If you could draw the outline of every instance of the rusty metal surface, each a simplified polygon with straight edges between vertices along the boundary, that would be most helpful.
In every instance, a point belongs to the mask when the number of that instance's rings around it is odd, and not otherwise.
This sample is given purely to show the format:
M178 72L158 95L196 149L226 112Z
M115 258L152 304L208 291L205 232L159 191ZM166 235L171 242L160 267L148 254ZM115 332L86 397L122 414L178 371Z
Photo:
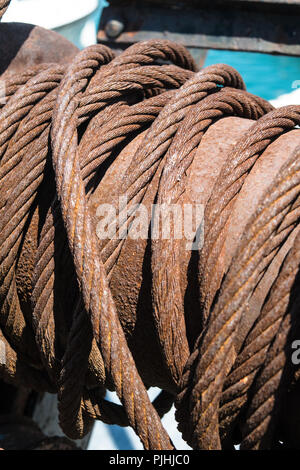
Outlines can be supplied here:
M21 73L25 68L29 68L39 64L56 63L64 64L70 62L78 51L77 47L57 33L40 27L21 23L1 23L0 36L1 61L0 66L0 74L3 79L10 74L17 73Z
M275 54L300 55L300 33L299 22L300 6L299 2L281 2L277 4L267 2L259 2L252 5L252 2L225 2L204 4L200 2L193 8L185 8L185 4L178 3L178 8L171 8L164 4L154 5L145 2L132 2L128 1L121 4L117 2L111 2L109 7L103 9L98 36L99 42L113 48L120 49L139 41L157 38L163 38L178 42L192 49L222 49L259 52ZM119 35L112 38L107 33L107 24L114 20L124 25Z

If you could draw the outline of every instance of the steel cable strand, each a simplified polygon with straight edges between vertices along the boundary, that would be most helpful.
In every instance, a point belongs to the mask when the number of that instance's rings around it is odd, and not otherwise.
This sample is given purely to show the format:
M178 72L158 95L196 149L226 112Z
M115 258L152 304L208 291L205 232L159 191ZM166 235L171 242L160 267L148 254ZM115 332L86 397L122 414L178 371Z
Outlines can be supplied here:
M44 251L43 246L44 234L48 232L44 230L45 225L42 232L40 248L37 256L38 260L39 272L35 276L36 281L37 279L38 284L34 290L33 297L33 302L36 310L43 310L43 308L46 308L46 316L51 314L52 311L51 302L50 303L46 300L45 295L39 298L41 294L40 288L47 288L48 295L51 295L52 290L50 287L49 283L51 280L51 276L49 273L49 264L51 257L49 249L48 249L50 245L49 238L46 241L46 247ZM47 224L49 230L53 229L52 234L54 234L55 230L56 222L53 221ZM49 338L53 337L53 332L51 335L52 328L48 329L49 331L45 338ZM43 265L40 260L45 260L45 266L47 267L47 271L43 272ZM53 353L49 358L53 357L52 366L56 362ZM44 321L40 323L44 328L48 321ZM101 358L98 357L97 365L99 370L99 362L101 362ZM48 351L52 349L48 347L44 348L42 349ZM165 101L161 100L160 108ZM65 253L65 250L61 249L62 255ZM38 337L43 338L43 334L39 334ZM48 250L44 257L43 255L45 250ZM54 369L50 364L50 371ZM52 267L50 266L53 271L53 263L51 260ZM97 371L98 376L102 374ZM47 220L50 218L48 216ZM60 230L56 228L58 231ZM50 238L51 241L51 234ZM53 327L53 321L52 324Z
M75 277L73 262L68 247L67 240L58 202L56 198L51 207L58 214L48 213L41 234L41 240L36 255L36 262L33 281L34 287L32 295L32 300L36 333L36 340L41 352L44 365L55 384L57 392L59 385L59 377L62 372L62 357L57 351L65 351L65 355L69 346L70 324L74 310L79 299L79 294ZM105 381L105 373L103 360L94 341L93 343L88 368L94 382L101 386ZM59 286L61 291L55 294L66 299L63 305L56 303L54 308L54 288L56 292ZM50 244L55 244L55 258ZM81 342L87 341L87 336L82 335ZM60 236L60 243L56 244L56 237ZM54 285L54 278L58 282ZM86 326L82 328L84 334ZM71 389L73 394L75 389Z
M93 336L91 324L87 322L83 316L84 307L79 300L76 305L76 309L73 315L71 330L68 336L67 346L62 360L61 369L59 380L58 401L59 421L61 427L68 436L75 439L84 437L91 429L93 422L93 417L86 413L84 413L85 409L83 395L86 379L88 360L90 355ZM111 420L106 419L105 414L100 410L102 421L106 422ZM103 384L99 390L102 397L106 394Z
M259 321L251 333L252 341L247 339L247 346L241 352L236 360L232 371L227 378L225 382L221 400L221 406L219 415L221 439L225 441L231 438L234 428L238 424L239 418L243 413L248 400L252 384L258 372L265 360L268 349L280 325L282 317L282 311L287 301L289 293L288 291L274 308L268 311L262 321ZM259 329L262 329L261 334Z
M198 349L201 337L201 335L199 335L195 342L194 349L191 353L184 367L179 386L180 388L176 396L175 403L175 418L178 424L177 428L181 432L183 439L187 441L187 437L190 433L190 424L189 419L187 415L190 411L190 394L192 390L193 384L193 379L198 361L198 356L199 354Z
M108 150L112 150L115 144L120 142L132 132L144 126L153 120L174 92L167 92L138 104L129 107L124 105L122 114L120 109L115 111L116 117L114 120L112 115L111 120L98 129L99 135L97 142L98 146L100 138L104 141L103 151L97 156L101 147L97 151L97 155L93 154L91 150L85 152L89 160L80 158L82 162L82 173L84 177L84 181L91 177L91 173L97 169L100 164L104 161L110 153ZM107 402L102 399L98 405L93 398L92 416L105 422L111 424L128 425L128 419L124 420L124 412L121 407L114 406L110 409ZM69 376L71 381L70 390L64 394L69 403L70 417L74 420L74 404L73 395L74 387L72 383L73 377L72 369L70 368ZM167 394L167 409L164 401L159 396L154 405L161 417L171 405L174 399L170 394ZM86 335L82 333L82 328L78 328L78 332L86 341ZM68 349L74 351L79 349L73 345ZM72 360L78 371L78 360ZM88 167L89 161L94 160L92 168ZM85 409L87 405L81 401L81 407ZM164 397L167 393L162 391L161 396ZM91 404L89 407L89 414L91 414ZM68 361L64 359L67 368ZM90 173L85 172L87 167ZM113 414L113 419L110 414L111 410ZM87 391L84 396L88 397ZM79 338L77 343L80 344ZM60 408L64 409L64 405ZM97 406L97 411L94 410Z
M52 348L46 348L46 352L50 350L50 367L55 371L54 381L62 384L59 390L59 402L60 418L64 431L74 438L79 438L87 432L90 423L84 427L87 417L83 422L81 411L81 405L78 409L78 396L81 401L81 382L85 380L84 370L82 368L85 358L85 353L84 348L78 348L78 340L75 344L76 348L72 347L73 334L74 326L71 327L71 331L68 342L65 346L65 356L61 367L55 355L53 328L53 276L54 278L53 250L49 248L54 241L54 237L56 232L61 235L64 233L64 229L57 200L55 200L51 207L52 213L47 215L41 236L41 242L37 256L38 262L35 275L36 281L33 298L33 302L35 306L35 312L40 312L39 326L37 330L38 337L41 337L45 341L48 337L52 338ZM81 76L81 79L90 75L91 71L84 59L95 51L95 47L80 54L81 59L79 68L73 72ZM88 337L85 333L89 323L85 321L81 323L79 344L85 344L89 347ZM100 354L98 362L99 369L96 374L101 378L99 386L105 377L103 361ZM63 254L66 250L62 241L55 250L56 256L60 259ZM72 382L72 375L76 374L80 370L80 380ZM73 409L69 415L68 399L70 396ZM75 292L72 293L75 298L73 305L75 306L78 299L75 286ZM112 421L105 417L102 412L101 418L108 423ZM69 376L66 370L69 372L67 363L72 364ZM68 379L71 384L70 390L67 386ZM69 277L72 277L73 268L69 266L72 270ZM42 295L45 288L47 296ZM96 46L98 52L101 46ZM100 63L106 62L101 58ZM55 362L56 362L58 367L54 368ZM77 360L74 362L74 353ZM77 321L73 319L73 325ZM71 348L71 359L70 356L70 346ZM107 48L103 48L104 53ZM44 329L47 324L47 330ZM61 373L61 379L58 378ZM46 317L46 321L42 319ZM77 338L75 335L75 342Z
M100 83L103 78L112 74L120 73L122 71L127 71L130 69L162 63L171 63L181 68L192 71L197 71L197 67L192 56L185 47L171 41L163 39L153 39L141 42L132 45L123 51L120 55L116 56L108 66L104 66L100 72L99 70L92 80L87 90L89 93L89 88L93 87L96 83Z
M144 127L148 122L152 122L162 108L174 93L174 90L165 92L160 95L149 98L143 102L131 106L125 105L121 107L117 108L110 113L110 121L108 127L106 116L103 116L103 112L95 117L92 122L99 116L98 125L101 121L104 127L98 126L99 139L102 138L106 144L111 137L116 138L116 129L120 126L124 134L123 139L128 137L130 133ZM174 396L166 392L162 391L154 401L153 405L161 418L170 408L174 400ZM83 173L87 180L93 175L85 174L85 169L92 157L97 159L93 163L93 167L89 170L89 174L108 158L110 151L98 156L98 150L96 149L97 154L94 156L91 150L85 151L88 161L84 160L82 168ZM128 419L124 420L124 411L119 405L118 409L115 404L101 400L101 404L108 409L108 403L114 406L115 410L112 410L114 415L114 420L112 423L122 425L128 425ZM84 147L85 140L90 145L89 135L85 133L81 142ZM103 419L103 414L97 412L98 419ZM109 148L113 146L113 141L109 143ZM116 422L117 411L120 413ZM116 123L114 127L114 119ZM99 405L96 406L99 410Z
M84 372L85 371L91 342L87 340L84 343L86 351L86 357L82 353L83 344L81 332L84 328L85 338L91 337L92 333L90 325L82 321L82 315L77 315L72 324L72 330L70 334L75 336L70 341L71 346L67 348L63 361L61 378L62 386L69 393L64 393L61 388L59 392L59 399L60 419L65 421L60 422L62 429L68 429L68 435L73 433L76 438L84 436L89 430L94 420L97 419L107 424L113 424L121 426L129 426L129 422L124 407L104 399L105 389L99 387L88 390L85 386L86 378ZM174 401L174 396L162 390L153 402L153 405L160 417L164 416L171 408ZM74 394L69 392L73 389L78 390L78 383L81 384L81 393ZM67 371L71 360L77 367L70 366L71 372ZM74 399L80 401L77 406L73 404Z
M84 412L90 416L93 420L100 420L106 424L115 425L126 427L130 426L129 419L123 406L102 398L102 397L99 393L99 387L94 389L89 389L87 393L83 392L83 402ZM170 411L174 402L174 395L164 390L163 389L153 401L152 404L159 416L161 418Z
M141 65L150 65L157 64L157 60L164 62L170 62L179 67L192 71L196 71L197 67L190 53L182 46L167 40L157 40L156 39L142 42L132 45L111 61L108 65L104 65L95 75L88 86L85 94L90 94L90 89L101 83L105 77L118 74L122 71L127 71L131 68L138 67L139 69ZM98 120L103 123L103 112L94 117L91 121L90 126L92 128L84 133L88 142L95 129L100 127Z
M161 155L159 152L157 157L155 151L162 145L170 143L186 113L190 106L196 103L211 93L215 91L221 86L229 86L244 89L244 85L240 77L236 71L228 66L215 65L206 68L194 75L175 93L173 98L162 111L151 127L146 137L149 142L147 148L143 153L143 155L137 154L138 160L136 157L132 162L131 167L136 167L137 163L139 164L135 172L130 178L130 184L134 185L139 177L154 164ZM127 172L130 173L132 168Z
M197 66L190 52L183 46L170 40L162 39L149 39L151 40L142 41L132 45L126 49L112 61L111 66L119 70L123 68L128 70L128 68L135 67L142 65L150 65L159 61L166 62L170 62L179 67L196 72L197 70ZM103 72L108 74L108 68L104 68Z
M15 136L10 140L10 144L2 161L1 172L1 178L6 177L6 186L10 188L7 175L11 176L12 187L15 187L11 200L11 204L6 203L5 210L5 217L2 219L4 230L14 231L14 237L9 238L9 234L5 232L4 236L5 240L13 243L17 242L25 222L21 223L23 217L25 219L27 212L31 206L30 201L24 206L23 199L27 200L31 197L31 202L40 181L44 166L38 166L39 159L44 160L47 153L48 143L48 133L44 135L42 147L46 151L41 153L41 148L37 148L37 141L33 143L37 153L28 170L28 174L31 180L27 181L23 170L18 175L18 164L22 163L23 169L27 166L25 162L27 149L26 147L41 131L45 126L45 122L49 124L51 117L54 101L49 101L46 95L48 101L45 107L44 103L38 113L36 106L25 120L25 124L17 131ZM10 282L6 279L2 286L9 292L5 297L5 306L10 306L10 313L7 318L12 317L13 327L17 324L16 327L21 333L13 336L21 337L28 350L28 344L32 343L30 337L24 338L22 326L22 312L19 311L18 296L15 287L14 271L11 267L6 270L11 277ZM18 248L15 243L13 251L10 245L6 251L7 256L3 255L6 263L2 263L2 269L8 263L12 264L14 255ZM16 309L20 314L20 321L16 321ZM20 184L14 186L18 180ZM8 323L6 326L6 333L8 330ZM49 87L48 80L47 81L47 87ZM32 147L31 151L36 151ZM17 206L19 200L20 206ZM41 102L45 101L44 97ZM8 225L5 221L9 221ZM25 161L22 155L25 156Z
M34 287L32 298L34 312L38 312L37 321L36 337L38 344L51 340L51 345L44 350L48 355L49 365L49 371L53 376L55 383L59 383L59 376L62 372L62 356L56 351L61 351L68 355L68 348L74 349L71 344L72 340L67 337L73 338L70 332L73 314L80 299L73 260L69 249L64 225L61 216L60 207L57 198L53 196L53 200L41 232L40 243L36 255L36 263L34 277ZM101 387L105 382L105 370L103 360L94 340L93 340L89 359L87 385L96 384ZM82 325L81 342L87 342L88 338L85 333L86 326ZM58 349L55 345L58 331L60 335ZM89 323L84 313L82 317L83 323ZM64 299L59 302L55 302L55 298ZM77 368L77 364L73 360L72 364ZM71 395L76 390L72 388Z
M4 107L9 101L12 96L17 92L19 88L25 85L28 81L39 73L47 69L52 66L56 65L47 63L45 64L41 64L34 66L30 67L26 69L20 73L16 74L17 73L10 73L6 76L0 75L0 78L4 84L5 95L1 101L0 99L0 109Z
M54 280L50 277L54 269L54 259L46 239L46 245L44 248L45 227L42 228L40 245L38 249L36 265L33 282L34 286L32 296L33 304L34 308L33 313L36 335L36 340L39 345L44 364L55 381L57 381L60 373L60 366L55 353L55 339L54 330L55 320L53 316L53 304L54 300L53 293L53 286L49 285ZM78 80L90 77L102 64L110 61L114 55L107 47L95 45L88 48L82 53L83 57L83 62L82 69L77 75ZM50 217L48 213L46 217L45 225L51 231L50 236L50 240L56 229L59 221L50 221L50 227L48 222ZM64 239L62 236L62 242L58 248L61 250L64 245ZM46 148L48 149L48 140Z
M134 90L149 86L152 80L148 81L148 77L151 71L155 75L157 69L159 68L164 70L173 71L172 84L176 83L178 87L181 84L188 78L187 71L176 69L174 74L174 69L170 66L162 66L160 67L149 68L144 67L143 70L146 71L146 75L144 74L135 73L135 78L139 80L136 86L132 85L133 81L133 76L128 82L128 78L122 73L121 81L117 81L120 77L104 80L103 85L94 88L88 93L92 93L92 97L88 98L89 103L94 101L94 104L87 105L87 98L82 97L81 102L85 100L85 103L81 109L79 106L80 123L84 122L88 118L90 113L96 110L99 111L105 108L107 104L117 99L123 97L124 93L128 93L132 91L132 86ZM162 82L161 85L163 87L169 83ZM111 85L116 91L108 89ZM177 79L174 81L174 76Z
M54 391L50 383L46 374L42 371L40 371L30 366L27 361L22 360L7 340L0 328L0 339L5 355L5 361L0 361L0 378L11 385L25 387L30 389L34 388L37 392Z
M9 5L11 0L0 0L0 20L1 20Z
M215 184L214 189L205 209L205 241L199 257L199 274L201 311L203 326L207 320L209 310L215 294L219 287L221 279L221 272L217 273L215 269L225 238L225 227L236 200L237 196L243 185L246 177L257 160L270 143L282 134L295 127L300 121L300 107L294 106L287 106L272 111L259 119L239 142L230 160L226 162Z
M18 129L11 138L7 147L0 166L0 182L6 189L5 194L1 201L1 208L7 210L10 194L14 186L14 182L18 175L19 168L23 165L25 160L31 158L31 148L31 144L35 142L49 125L52 113L52 111L56 98L55 88L47 95L29 112L27 116L23 118L19 125ZM27 153L30 153L30 157L27 157Z
M164 204L168 206L176 204L184 192L187 184L187 170L193 160L197 148L206 130L217 120L228 115L233 115L251 119L257 119L264 114L268 105L259 98L242 91L230 88L223 88L218 92L203 99L189 110L177 132L165 157L165 164L160 180L157 199L158 208ZM184 305L179 279L180 268L181 240L175 240L172 236L169 240L164 240L160 237L152 241L152 271L153 281L152 286L154 315L161 346L167 367L171 374L174 382L178 385L186 362L190 354L185 329Z
M211 69L211 81L216 80L217 84L226 85L238 86L243 88L245 86L240 82L241 78L237 77L237 72L227 66L228 70L222 70L219 66L215 66L207 69L207 74L203 77L201 76L202 72L199 73L195 79L191 78L192 82L188 82L183 86L181 87L178 93L182 94L181 99L186 101L188 100L188 96L194 93L196 95L197 91L197 84L198 80L200 83L204 82L210 78L208 75ZM207 92L211 89L216 89L217 87L215 83L207 85ZM201 94L201 90L198 90L200 97L207 96L204 92ZM177 109L179 114L180 109L180 105L184 105L184 103L179 103ZM187 73L186 78L191 77L191 72L184 72ZM194 102L191 99L191 103L187 102L185 103L185 107ZM141 67L141 70L146 70L146 67ZM90 95L92 92L92 90L88 89ZM153 67L153 73L157 70ZM84 106L86 100L82 100ZM165 111L165 117L169 116ZM199 97L193 96L194 100ZM173 113L176 112L174 108ZM129 72L135 72L134 70ZM171 106L171 103L168 105ZM214 76L214 72L216 72ZM123 71L122 74L123 77Z
M167 90L179 88L193 73L193 72L178 67L174 65L152 65L148 66L143 66L128 70L122 71L111 76L107 76L97 84L90 86L88 90L82 96L78 110L79 120L79 124L81 124L98 112L105 108L109 104L126 96L135 97L136 102Z
M99 392L98 388L92 390L88 390L87 394L83 393L83 400L84 412L90 416L93 420L100 420L108 424L117 424L118 426L125 427L129 426L129 421L123 406L107 400L103 399ZM161 419L171 408L174 402L174 396L168 392L162 390L154 400L152 403Z
M50 91L57 86L63 75L65 69L61 66L53 65L29 80L24 86L20 87L4 108L1 109L0 114L1 119L0 124L0 158L1 166L5 161L4 154L9 143L9 140L17 130L19 125L22 120L37 103Z
M34 282L35 286L32 297L34 312L33 316L35 320L36 328L36 339L42 354L43 362L56 385L59 381L59 377L61 366L57 352L60 348L55 345L58 338L57 331L64 330L67 337L67 329L62 327L61 320L64 315L63 311L59 312L55 312L60 324L55 328L56 321L53 316L53 287L51 284L54 274L54 260L52 251L48 249L50 244L54 239L54 235L57 231L61 236L64 234L64 229L61 219L58 204L51 205L59 214L53 217L46 217L46 222L43 227L41 235L41 241L37 255L37 263L35 271ZM89 58L89 65L99 66L91 63L91 57L97 58L100 63L110 60L111 56L110 51L100 46L90 48L83 53ZM93 369L101 383L105 377L103 361L98 351ZM63 242L58 245L59 254L55 251L56 255L59 259L65 254L66 248ZM88 62L83 60L82 69L86 68ZM83 336L81 342L84 343L88 337ZM71 293L76 299L76 290ZM74 398L73 388L70 394ZM66 270L69 264L64 264ZM66 284L62 278L62 285ZM103 55L99 57L99 51ZM92 356L95 357L96 350ZM87 69L88 76L90 73Z
M276 443L276 439L280 433L280 429L277 428L281 406L281 401L288 388L290 381L290 345L291 329L295 326L291 319L297 315L299 308L299 296L288 313L284 318L277 333L271 348L268 352L265 362L254 384L253 389L254 397L252 398L247 412L246 421L242 428L242 433L243 439L241 445L241 449L272 449Z
M118 74L122 71L127 71L131 68L140 67L143 65L150 65L157 64L157 60L164 62L162 63L170 62L179 67L192 71L196 71L197 67L190 53L182 46L167 40L150 40L132 45L111 61L109 65L104 65L95 75L88 86L86 92L87 96L95 85L100 85L105 77ZM90 125L91 129L85 132L87 140L91 138L89 134L94 135L93 132L95 128L99 127L98 120L103 121L103 112L94 117L91 121Z
M47 292L49 293L53 290L49 289L49 281L51 278L50 274L49 276L49 270L47 273L43 273L46 275L46 280L43 276L44 281L43 284L44 286L47 285ZM39 309L41 304L39 303L37 298L35 297L37 296L33 296L35 300L35 303ZM38 279L42 279L41 274L38 276L35 277ZM45 299L41 299L43 303L44 306L45 304ZM45 261L49 259L48 256L44 258L45 260ZM52 311L51 305L50 307L50 311ZM50 223L50 229L52 225ZM47 268L49 268L49 265L47 265ZM42 239L43 237L43 232L42 234ZM48 244L47 249L49 246ZM48 305L47 303L46 307ZM37 291L39 290L38 288ZM49 307L48 310L49 312ZM43 322L42 324L44 324ZM52 268L53 270L53 267Z
M216 65L207 68L195 76L174 95L174 99L164 108L149 130L140 146L137 150L127 171L123 178L122 189L123 195L133 202L129 208L125 205L118 214L116 227L121 235L119 238L122 239L128 224L132 219L137 203L141 202L145 193L149 183L156 173L159 174L164 165L162 159L170 144L186 112L192 104L205 97L209 93L218 90L220 85L227 86L225 85L235 86L243 89L244 85L240 76L235 70L227 66ZM107 242L104 240L102 244L103 247L101 253L106 269L110 273L122 247L122 241L118 240L111 240ZM118 225L120 219L122 222Z
M76 131L78 123L78 115L75 114L78 101L77 95L84 89L85 83L74 82L73 66L71 67L62 84L56 109L53 117L52 138L53 160L57 184L57 190L61 203L63 219L66 225L71 252L73 253L76 271L86 310L92 322L94 335L103 355L108 374L112 377L118 395L126 409L131 426L135 429L146 448L158 449L165 448L172 448L168 437L161 424L160 420L149 399L147 393L136 369L125 339L108 285L104 268L95 251L97 243L92 228L85 197L85 192L76 151L77 145ZM66 113L66 109L73 114L67 120L62 118ZM68 91L68 100L64 99ZM126 371L123 369L126 363Z
M116 143L116 148L112 142L111 152L107 152L102 161L101 156L99 156L99 169L97 165L98 152L97 154L98 140L100 147L103 138L105 141L105 135L102 135L101 129L103 128L107 129L108 123L116 121L118 116L122 116L127 110L131 109L130 102L130 98L124 96L121 100L121 98L110 103L102 110L90 119L81 137L78 147L79 156L84 177L87 197L90 196L97 184L96 179L99 183L102 171L101 163L104 163L109 157L111 155L115 157L117 154L117 141ZM90 168L86 169L84 168L90 164ZM108 161L105 167L109 166ZM110 133L110 128L106 131ZM120 142L122 142L122 137Z
M152 123L176 91L167 91L157 96L153 97L131 106L125 106L121 109L117 109L111 114L109 122L105 121L97 129L98 134L96 141L92 141L84 135L81 140L79 147L80 160L82 161L82 175L87 185L101 165L111 156L116 148L134 134L143 130Z
M1 247L2 276L1 283L1 300L2 304L1 313L1 324L5 323L5 332L11 339L19 351L29 355L30 360L35 362L37 366L40 364L30 320L24 318L17 293L15 271L19 249L24 235L23 231L31 212L33 202L34 203L37 188L43 177L43 171L45 156L45 152L37 148L36 160L42 160L42 163L37 161L34 171L31 171L24 175L24 179L20 179L19 184L15 188L8 203L8 211L2 216L1 223L1 236L5 236L9 232L8 236L4 240ZM14 200L18 209L11 220L9 216L12 210ZM43 133L41 141L45 136L45 132Z
M282 300L280 307L281 315L280 322L269 344L269 348L261 362L259 372L255 377L251 391L251 399L247 409L246 419L242 426L242 440L241 447L245 449L264 449L272 447L275 428L277 427L282 395L287 390L287 386L291 379L292 365L290 354L290 346L299 329L298 313L299 307L299 297L298 293L299 283L299 271L300 261L299 257L300 235L297 235L293 246L285 259L280 273L273 286L269 301L273 304L279 294Z
M210 316L208 324L197 344L198 355L192 384L186 392L189 396L190 403L189 427L184 426L188 433L185 437L193 446L207 449L220 448L220 440L218 430L218 419L219 403L225 378L233 365L237 355L235 351L235 337L243 311L243 304L259 281L264 271L276 254L280 246L296 226L300 211L299 206L299 162L294 159L276 177L262 198L259 207L253 215L248 223L244 238L238 247L234 258L220 290L220 296ZM181 403L188 398L182 393ZM181 404L179 400L176 405L180 409ZM289 217L291 207L293 216ZM289 223L284 224L287 218Z
M58 215L55 221L48 213L41 231L38 246L35 257L35 261L33 277L32 281L33 287L31 298L33 315L32 313L35 335L35 339L40 352L42 362L55 386L57 391L57 384L61 368L61 359L57 351L61 350L58 340L57 329L57 317L63 322L66 315L62 306L57 303L54 313L54 305L56 293L54 289L54 281L53 276L55 271L57 277L60 273L57 268L57 261L63 254L64 249L66 249L66 243L63 223ZM62 240L59 245L56 257L54 257L52 251L47 248L59 233ZM67 263L65 268L69 267Z
M128 223L127 213L133 212L133 207L142 200L148 184L157 170L163 157L167 151L179 126L190 106L194 104L222 86L229 86L244 89L245 86L239 74L232 67L221 65L207 67L207 68L193 75L179 90L175 92L174 96L170 101L163 109L146 134L143 141L137 150L127 171L123 179L122 188L123 194L127 197L128 201L133 201L130 208L128 204L117 216L118 220L124 220L123 226L119 226L118 221L116 229L121 232ZM120 240L111 240L107 242L104 241L101 253L103 261L110 271L113 264L116 253L120 250L121 246Z
M234 84L240 84L239 77L235 77L235 81ZM232 73L232 69L229 68L229 72ZM237 72L233 71L233 77L234 75L234 74ZM229 74L228 75L228 71L226 71L227 73L227 77L225 78L227 78ZM231 78L232 80L232 77Z
M0 180L6 197L3 197L2 203L4 206L1 211L0 234L3 241L0 252L1 266L1 321L3 326L5 322L5 331L11 338L18 349L22 349L24 353L29 354L34 362L37 363L37 351L30 327L26 325L20 306L15 281L15 266L19 248L23 235L23 230L28 219L38 186L43 177L43 172L47 151L47 140L46 123L50 121L52 112L53 98L50 93L50 98L44 97L37 106L31 110L12 138L3 157L0 167ZM31 149L27 146L33 142Z
M289 302L290 294L298 269L297 256L291 255L295 250L294 247L282 264L281 269L277 278L274 282L259 316L246 338L245 343L239 353L232 369L225 381L221 399L221 406L219 414L221 437L224 441L232 434L234 425L235 426L247 403L252 384L265 361L268 350L277 333L281 323L283 315L287 308Z
M124 410L123 406L117 405L104 399L103 397L105 390L104 386L106 377L103 360L100 354L92 335L91 326L87 320L86 315L82 315L83 307L80 303L77 293L73 304L76 311L74 315L61 367L61 375L59 381L59 392L58 396L59 416L61 426L70 437L77 438L83 437L89 430L91 423L90 419L99 419L108 424L116 424L122 426L129 426L128 418ZM94 384L92 388L88 387L88 380L86 372L94 373L92 380ZM84 349L81 344L85 345ZM101 363L99 367L99 360Z
M7 198L2 198L3 212L0 225L1 235L5 241L1 247L1 295L4 300L1 317L2 322L6 319L7 323L5 329L7 335L12 327L11 336L18 341L18 350L22 346L30 355L37 365L37 352L35 343L32 336L32 332L26 326L20 306L15 283L15 272L14 268L17 254L21 242L23 228L29 215L36 191L41 181L47 152L48 138L47 133L44 132L51 119L52 110L55 99L53 95L53 90L61 77L61 68L58 69L59 74L52 65L50 77L43 73L31 80L12 99L10 105L3 109L3 114L9 118L11 109L18 108L18 101L24 96L31 96L32 92L39 91L34 97L37 104L30 109L28 115L20 118L19 127L11 137L3 156L0 168L0 180L6 189L5 194ZM47 90L49 95L40 92ZM4 121L3 129L7 127ZM28 147L33 141L33 146ZM31 105L35 102L31 99Z
M177 159L170 158L170 163L166 163L164 170L166 173L165 193L169 192L176 195L175 200L183 193L185 189L187 168L190 163L190 159L182 158L182 154L188 155L189 151L189 147L185 145L181 146L180 142L185 140L185 136L188 135L188 131L183 125L173 143L175 150L171 155L176 154ZM232 95L240 98L243 105L239 111L241 116L244 108L245 117L256 119L267 112L271 106L264 100L253 95L242 92L242 93L237 90L229 89L225 87L220 91L225 92L230 91ZM181 390L186 390L190 381L192 374L191 368L196 358L195 351L190 357L188 361L184 372L181 378ZM180 423L181 430L183 429L186 417L185 416L188 411L188 402L177 411L177 417ZM190 112L192 122L193 117L197 122L197 116L198 106L201 110L202 102L194 106ZM169 268L174 263L176 264L176 259L179 255L177 246L177 253L175 249L169 261ZM203 105L210 100L222 99L222 95L218 94L207 98L203 101ZM179 392L177 401L183 402L185 394L184 392ZM173 267L172 269L168 269L168 278L177 269ZM160 251L165 254L165 250L169 250L169 245ZM175 140L178 142L177 154L176 152ZM248 105L252 103L252 110ZM180 158L184 162L179 164ZM187 114L187 126L189 123ZM168 286L172 282L168 281ZM161 179L163 180L164 172ZM192 139L191 144L194 144ZM195 348L197 351L197 344Z

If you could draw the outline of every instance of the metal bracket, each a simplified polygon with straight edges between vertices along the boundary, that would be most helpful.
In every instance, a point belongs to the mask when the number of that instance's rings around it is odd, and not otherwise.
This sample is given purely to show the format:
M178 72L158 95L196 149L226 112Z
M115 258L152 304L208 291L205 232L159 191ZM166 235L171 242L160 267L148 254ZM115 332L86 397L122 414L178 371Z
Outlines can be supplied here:
M98 41L113 48L122 50L135 42L155 38L163 38L178 42L195 52L204 49L223 49L239 51L249 51L274 54L280 54L300 56L300 0L213 0L209 1L201 0L180 1L168 0L137 1L129 0L110 0L110 6L103 10L98 37Z

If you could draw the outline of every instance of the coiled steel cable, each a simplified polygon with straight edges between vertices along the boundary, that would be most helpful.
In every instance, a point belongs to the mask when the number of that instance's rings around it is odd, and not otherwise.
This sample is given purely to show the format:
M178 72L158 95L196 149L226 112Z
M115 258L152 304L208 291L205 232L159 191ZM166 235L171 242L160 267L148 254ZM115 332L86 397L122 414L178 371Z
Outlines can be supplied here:
M1 105L0 142L1 219L0 224L0 338L6 350L6 362L0 365L0 376L8 382L58 394L60 423L65 433L72 438L80 438L89 431L95 418L107 423L133 427L146 449L172 449L173 445L160 419L176 399L176 416L184 438L193 448L208 449L227 448L238 442L245 448L276 448L281 424L281 406L298 374L289 357L289 345L298 335L297 305L299 235L297 231L299 216L299 149L283 156L281 169L269 182L247 221L244 231L228 250L228 236L240 195L251 177L257 161L263 160L270 145L300 124L300 107L291 106L274 110L268 102L246 92L244 82L235 70L223 64L208 67L198 72L191 56L184 48L169 41L155 40L133 45L116 58L107 47L96 45L79 52L69 67L48 64L26 70L19 76L8 75L6 103ZM188 176L198 148L209 129L227 115L255 121L235 145L217 178L205 205L205 243L199 254L197 277L199 306L197 331L190 333L187 318L190 313L180 284L181 246L176 238L151 240L151 280L153 319L156 335L158 348L169 385L151 404L146 390L153 384L142 380L143 372L137 364L110 286L115 267L124 249L124 239L97 240L90 203L93 194L101 185L103 175L135 136L142 134L142 138L117 184L119 190L110 197L115 206L120 195L126 196L128 205L117 212L117 228L121 230L134 219L136 205L149 197L149 189L155 180L158 186L150 198L160 204L180 204L188 184ZM280 268L257 313L250 315L246 307L262 284L272 263L280 259ZM108 402L104 397L107 388L117 391L121 405ZM32 249L29 233L32 225L37 224L37 235ZM26 271L20 271L20 259L26 259L26 251L31 260ZM278 255L282 247L287 247L282 260ZM9 4L0 2L0 14Z

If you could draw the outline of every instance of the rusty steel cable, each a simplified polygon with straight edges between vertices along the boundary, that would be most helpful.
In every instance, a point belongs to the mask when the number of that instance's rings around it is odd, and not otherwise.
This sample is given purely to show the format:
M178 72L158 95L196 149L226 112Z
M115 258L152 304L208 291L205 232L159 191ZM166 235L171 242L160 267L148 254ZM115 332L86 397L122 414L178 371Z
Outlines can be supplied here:
M0 18L1 20L8 7L10 3L10 0L1 0L0 5Z
M146 449L173 449L173 445L160 420L175 401L178 426L184 438L194 449L220 449L239 444L246 449L276 448L281 440L288 448L295 439L289 435L289 416L283 416L289 396L297 389L298 370L291 360L291 341L298 339L299 229L300 202L299 144L300 106L289 106L274 110L268 102L245 91L245 86L238 72L223 63L198 71L190 54L183 47L169 41L153 40L133 45L117 57L106 46L94 45L78 53L70 65L44 64L23 70L22 74L6 76L6 99L0 109L0 242L0 341L5 345L6 361L0 364L0 377L8 383L58 395L59 421L64 433L73 439L84 437L96 419L133 428ZM184 242L175 237L130 241L126 237L99 239L96 234L96 208L104 202L116 207L116 220L110 221L122 234L133 221L139 204L182 205L194 199L204 207L204 244L196 251L184 250ZM163 391L151 404L146 389L158 385ZM116 391L121 404L110 403L105 397L107 389ZM119 197L126 197L125 206L118 206ZM0 12L7 7L9 2L0 2Z

